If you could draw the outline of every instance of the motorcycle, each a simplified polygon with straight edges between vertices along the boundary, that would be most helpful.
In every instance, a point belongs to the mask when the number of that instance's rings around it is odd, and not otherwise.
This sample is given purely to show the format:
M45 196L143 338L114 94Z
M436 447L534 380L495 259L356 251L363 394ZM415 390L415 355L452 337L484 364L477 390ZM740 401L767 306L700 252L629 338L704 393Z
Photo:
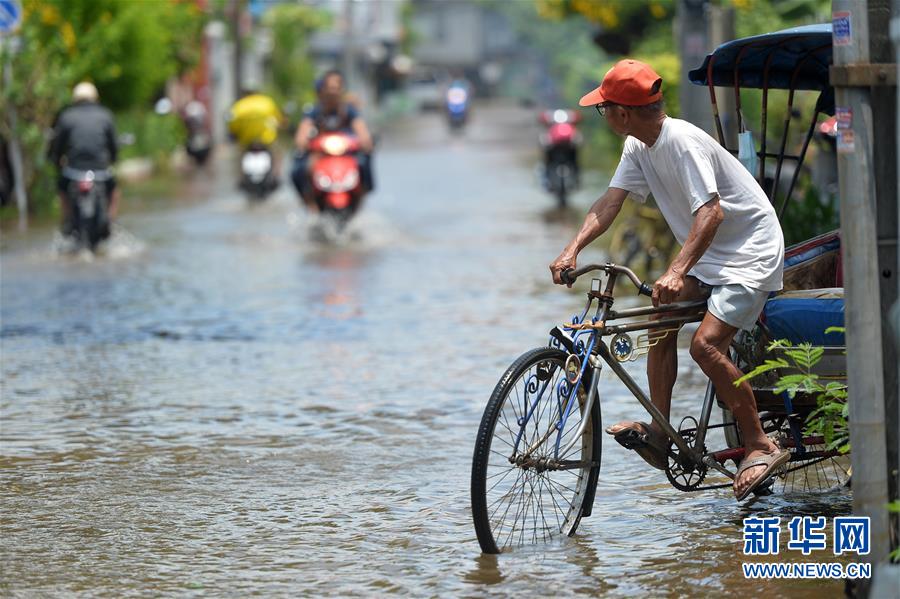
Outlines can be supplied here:
M446 112L451 130L456 131L460 131L467 121L469 104L469 93L464 87L458 86L452 86L447 90L446 97Z
M187 153L199 167L207 163L212 147L210 131L207 122L207 109L201 102L195 100L188 103L184 110L183 119L187 133L185 148Z
M251 202L259 202L265 200L269 194L278 187L278 181L274 172L274 159L269 147L260 143L254 143L247 147L241 157L241 176L239 187L246 192Z
M559 209L566 207L569 194L579 186L577 149L583 139L576 126L581 116L576 112L559 109L540 113L540 122L548 128L541 135L539 140L544 152L543 184L546 190L556 196Z
M65 167L61 173L67 181L66 193L71 209L71 234L77 241L81 247L94 251L99 243L110 236L110 224L108 211L109 203L109 190L106 184L112 177L112 171L108 169L90 170L82 170Z
M359 163L355 155L360 149L359 141L355 136L342 132L329 132L318 135L310 143L309 148L311 152L318 154L311 171L311 181L314 197L321 213L330 216L334 221L338 231L343 229L359 208L365 189L362 184Z

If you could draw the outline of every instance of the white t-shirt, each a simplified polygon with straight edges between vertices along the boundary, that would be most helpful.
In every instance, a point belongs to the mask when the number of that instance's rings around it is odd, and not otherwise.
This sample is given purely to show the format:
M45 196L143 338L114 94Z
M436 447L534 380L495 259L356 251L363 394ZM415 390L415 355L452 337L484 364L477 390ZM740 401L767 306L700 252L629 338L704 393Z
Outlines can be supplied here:
M691 229L695 211L718 194L724 217L710 246L689 273L709 285L739 284L765 291L781 290L784 255L783 233L774 210L766 195L752 176L735 157L705 132L687 121L666 117L663 122L659 137L651 147L630 135L626 140L620 162L609 186L625 190L643 198L652 192L659 208L678 242L683 245Z

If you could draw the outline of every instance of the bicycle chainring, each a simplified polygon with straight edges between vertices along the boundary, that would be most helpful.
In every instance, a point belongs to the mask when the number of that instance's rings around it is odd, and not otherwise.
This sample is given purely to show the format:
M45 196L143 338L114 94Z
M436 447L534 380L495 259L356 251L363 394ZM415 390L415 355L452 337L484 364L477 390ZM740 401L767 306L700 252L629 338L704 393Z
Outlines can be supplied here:
M707 468L705 464L697 464L685 465L680 458L680 452L674 442L670 442L667 454L666 476L672 486L682 491L688 492L697 490L703 482L707 473ZM679 430L680 435L689 445L693 445L696 436L695 429ZM702 452L706 453L705 445Z

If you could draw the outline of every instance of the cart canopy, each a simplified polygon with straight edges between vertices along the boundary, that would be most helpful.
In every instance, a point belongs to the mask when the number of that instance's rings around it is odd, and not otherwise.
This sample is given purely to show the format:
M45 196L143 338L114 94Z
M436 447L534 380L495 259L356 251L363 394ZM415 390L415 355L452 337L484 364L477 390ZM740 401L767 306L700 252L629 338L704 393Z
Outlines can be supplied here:
M714 86L733 86L737 83L740 87L753 88L812 90L826 90L830 88L828 68L832 61L832 24L818 24L793 28L735 40L722 44L706 57L702 65L689 73L689 79L693 84L708 85L710 75Z

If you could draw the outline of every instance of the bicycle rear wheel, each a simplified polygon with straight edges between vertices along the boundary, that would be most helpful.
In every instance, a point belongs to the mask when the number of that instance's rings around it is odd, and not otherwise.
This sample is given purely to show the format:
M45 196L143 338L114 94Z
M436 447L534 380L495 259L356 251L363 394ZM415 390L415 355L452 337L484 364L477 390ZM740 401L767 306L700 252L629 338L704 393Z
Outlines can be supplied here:
M771 489L782 494L828 492L848 485L851 476L850 459L849 454L839 454L835 451L827 449L822 439L803 435L803 454L794 446L792 433L786 416L765 419L764 426L765 430L787 441L793 455L792 459L774 479ZM735 427L726 427L726 437L729 447L738 447L742 445L739 428ZM723 421L727 424L734 423L734 417L726 407L723 411Z
M571 450L556 459L557 425L569 394L565 374L566 352L555 348L538 348L525 353L508 368L494 389L483 415L474 450L471 484L471 502L476 533L483 553L497 553L508 548L548 541L555 537L574 534L583 515L589 515L599 471L601 449L599 404L595 401L585 428ZM577 434L581 418L586 406L588 385L581 384L558 447L562 451Z

